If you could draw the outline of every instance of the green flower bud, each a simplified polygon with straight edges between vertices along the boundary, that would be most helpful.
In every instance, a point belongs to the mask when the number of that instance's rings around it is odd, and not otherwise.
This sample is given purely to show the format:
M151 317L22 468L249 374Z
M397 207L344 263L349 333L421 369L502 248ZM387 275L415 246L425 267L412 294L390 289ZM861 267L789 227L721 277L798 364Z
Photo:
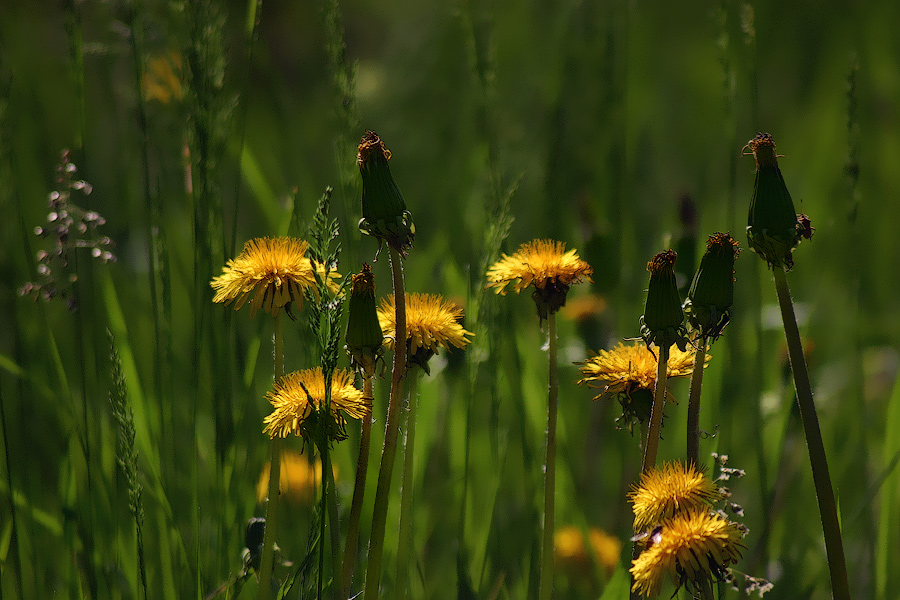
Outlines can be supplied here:
M357 161L362 178L362 218L358 224L362 233L379 238L379 242L385 241L404 256L414 241L415 228L411 214L407 209L401 193L392 176L388 164L391 154L377 134L368 130L358 146Z
M641 336L649 346L652 343L660 347L668 347L676 343L680 349L684 351L687 341L683 313L677 287L674 269L674 265L677 255L675 251L671 249L656 255L648 262L647 269L651 274L644 314L641 318Z
M345 338L347 351L350 355L352 367L366 376L373 376L376 364L383 354L382 346L384 338L381 326L377 314L374 277L369 264L363 263L362 272L353 276L348 311L348 325Z
M729 234L717 232L708 238L706 252L701 260L700 266L693 279L684 307L684 312L691 326L698 330L701 336L715 340L721 333L730 318L730 310L734 297L734 262L740 250L736 241Z
M793 265L791 253L800 241L801 229L791 197L778 166L775 143L770 134L759 133L747 144L756 161L756 174L753 194L750 205L747 231L751 249L762 257L771 267L780 266L790 269Z

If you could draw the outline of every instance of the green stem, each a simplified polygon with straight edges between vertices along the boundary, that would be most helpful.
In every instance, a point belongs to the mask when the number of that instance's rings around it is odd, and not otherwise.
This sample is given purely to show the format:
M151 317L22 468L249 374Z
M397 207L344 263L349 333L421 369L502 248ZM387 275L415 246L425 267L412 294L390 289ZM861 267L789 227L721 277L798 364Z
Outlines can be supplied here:
M272 587L271 583L274 566L274 549L280 493L279 494L282 438L277 435L271 438L270 453L270 469L263 550L261 558L259 588L257 596L258 600L267 600L272 597ZM277 382L284 374L284 359L282 314L280 310L275 318L274 349L274 378Z
M407 426L403 445L404 451L404 466L402 482L399 535L397 558L396 596L398 600L405 600L409 594L409 580L408 576L410 556L413 543L411 523L412 488L417 399L417 385L419 377L419 369L415 368L409 372Z
M705 362L707 345L707 339L701 335L696 350L690 388L690 394L687 417L687 460L689 464L699 465L699 443L700 433L699 420L702 380Z
M361 514L368 468L372 420L371 410L362 420L359 452L352 500L343 560L341 584L340 589L342 598L349 598L352 579L358 549L359 531ZM367 374L364 379L363 396L369 399L373 399L373 377Z
M400 252L389 246L395 303L395 340L401 341L394 344L394 356L390 394L386 422L386 428L373 512L373 518L369 546L364 598L374 600L379 598L379 591L387 513L391 479L397 443L403 383L406 366L406 318L405 295Z
M555 468L557 448L556 434L558 401L558 376L557 359L558 347L555 314L549 314L547 319L549 332L548 355L549 365L547 438L545 467L543 524L539 600L548 600L552 597L553 583L554 518L555 506Z
M773 269L776 290L781 311L800 413L804 428L823 530L831 578L833 598L837 600L850 600L850 593L838 515L823 442L814 403L810 381L786 276L782 267L778 266Z
M646 473L655 465L662 423L667 375L667 368L670 346L666 345L659 348L659 354L658 368L650 424L645 445L642 469L642 473Z

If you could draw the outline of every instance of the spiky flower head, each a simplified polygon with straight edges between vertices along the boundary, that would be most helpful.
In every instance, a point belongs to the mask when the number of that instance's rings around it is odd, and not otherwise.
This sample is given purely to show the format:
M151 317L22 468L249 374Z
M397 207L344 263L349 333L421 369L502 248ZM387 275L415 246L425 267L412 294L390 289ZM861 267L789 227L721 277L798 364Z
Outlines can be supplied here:
M392 155L375 131L366 131L358 146L357 161L362 179L362 218L359 223L359 228L364 234L371 235L386 242L404 256L414 241L415 228L411 214L407 209L399 188L393 179L388 163Z
M564 242L538 239L522 244L514 254L510 255L503 254L500 260L487 270L488 288L495 287L498 294L505 294L508 286L517 293L531 286L535 287L532 293L540 318L545 319L565 305L567 293L571 285L579 283L585 280L591 281L593 270L585 261L581 260L574 249L566 251Z
M670 249L655 255L647 264L647 270L651 273L644 314L641 318L641 334L648 346L652 343L660 347L669 347L675 343L681 351L686 349L687 340L684 319L675 276L674 266L677 255L675 251Z
M250 239L236 258L229 260L221 275L211 280L211 287L216 291L213 301L228 304L234 301L234 310L240 309L249 298L252 317L260 308L274 316L283 308L292 317L291 304L301 307L306 293L312 293L318 298L319 291L315 273L319 266L306 257L308 243L297 238L285 237L269 238L269 237Z
M346 439L345 426L345 415L359 420L371 411L371 400L364 397L363 393L353 385L353 372L343 369L336 370L332 376L331 387L330 414L322 415L319 410L326 398L325 381L321 367L296 372L292 372L275 382L274 387L266 396L275 409L264 420L264 432L273 437L287 437L290 433L303 437L305 442L315 440L320 428L324 428L325 439L336 441Z
M361 272L353 276L350 293L348 323L345 340L347 350L351 358L351 365L365 376L373 376L376 364L383 354L383 343L384 337L377 313L375 298L375 281L370 265L364 262Z
M799 221L792 200L777 162L776 146L772 136L767 133L759 133L744 148L749 148L755 159L756 165L754 188L750 204L747 229L750 248L764 259L770 267L783 266L789 270L793 265L792 251L800 242L804 228Z
M607 395L616 395L625 412L619 420L625 420L630 430L635 420L643 422L649 421L658 368L658 357L642 343L624 344L620 343L611 350L602 350L579 365L582 378L577 383L601 390L593 399L598 400ZM673 348L667 363L667 379L689 376L693 372L694 353ZM675 402L674 398L670 396L666 400Z
M453 302L446 300L438 294L406 293L407 344L407 363L421 366L428 374L428 360L442 347L448 349L452 347L464 349L471 340L467 337L475 334L465 330L460 322L463 316L463 309ZM377 312L380 323L389 347L393 347L396 332L394 295L382 299Z
M679 462L671 462L642 473L640 483L627 495L635 513L634 529L637 533L659 524L679 513L695 509L707 510L714 504L724 499L725 495L706 475L693 464L689 465Z
M707 250L693 279L683 310L690 324L705 338L715 340L722 332L730 318L730 309L734 299L734 263L740 251L738 243L726 233L717 232L707 239Z
M717 514L701 508L681 513L665 521L655 529L646 541L647 546L634 561L630 570L634 581L632 590L648 598L659 595L663 581L668 573L677 586L686 585L690 589L699 590L703 581L720 580L725 574L726 567L739 561L745 547L741 540L744 533L741 527Z

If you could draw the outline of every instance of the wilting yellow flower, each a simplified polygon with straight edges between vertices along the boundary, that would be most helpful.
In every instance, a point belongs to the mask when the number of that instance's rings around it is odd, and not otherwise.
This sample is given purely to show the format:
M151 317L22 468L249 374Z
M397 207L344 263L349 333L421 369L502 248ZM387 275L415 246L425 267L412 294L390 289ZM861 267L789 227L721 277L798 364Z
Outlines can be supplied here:
M470 341L469 337L472 333L463 328L459 321L463 316L463 309L453 302L444 299L438 294L407 293L406 298L406 313L408 352L409 360L425 367L428 359L441 347L449 349L452 345L463 350ZM377 312L379 321L389 347L393 347L396 332L394 295L382 299Z
M676 585L693 584L709 578L720 579L725 568L738 561L745 546L741 541L743 533L738 525L706 510L694 510L677 516L664 522L648 539L648 545L634 562L630 570L634 580L632 589L647 597L658 596L666 573L671 576Z
M658 367L658 357L647 348L645 344L639 342L629 345L620 343L610 351L602 350L582 363L578 363L583 377L577 383L602 390L594 399L598 400L605 394L630 394L639 389L654 391ZM693 370L694 353L671 348L667 365L667 378L685 377L690 375ZM711 356L706 355L707 362Z
M618 563L622 548L622 543L619 539L596 527L591 528L588 532L588 540L593 556L589 556L582 529L574 526L567 526L556 530L554 534L554 562L566 571L588 575L593 572L592 563L596 560L597 565L603 568L607 574L611 574Z
M565 251L565 243L551 240L534 240L521 245L513 255L505 255L487 270L488 288L495 287L498 294L505 294L508 286L517 293L532 285L535 289L533 295L541 320L564 306L569 287L586 279L591 281L592 267L578 257L576 250Z
M308 458L296 452L288 450L282 453L279 487L282 498L304 505L312 504L321 483L322 470L320 459L315 459L311 464ZM265 501L268 491L271 464L267 462L263 468L257 486L257 500L261 503ZM337 478L338 470L337 465L333 463L332 467L335 478Z
M311 427L321 423L314 423L317 413L313 409L313 405L317 408L325 399L325 382L321 367L288 374L274 383L274 389L268 393L266 397L274 407L274 411L264 419L266 425L264 432L273 437L286 437L291 433L305 437ZM353 385L353 374L350 370L340 369L335 371L332 380L330 409L331 418L326 425L329 439L336 440L346 439L344 414L352 418L361 419L371 410L371 401L363 396L363 392Z
M723 499L725 495L704 473L692 465L688 466L680 462L667 463L643 473L639 485L635 486L627 496L632 503L635 516L634 531L640 532L659 524L664 520L686 511L698 509L706 510L711 505Z
M249 298L252 317L260 307L275 317L283 307L290 316L290 303L295 303L298 307L302 306L305 293L310 290L318 296L318 286L315 274L317 270L324 279L325 265L315 264L305 256L308 246L307 242L299 239L287 237L270 238L266 237L248 240L239 256L229 260L221 275L212 279L211 286L216 292L213 301L227 304L233 301L235 310L240 309ZM334 289L330 280L336 274L329 272L329 289Z

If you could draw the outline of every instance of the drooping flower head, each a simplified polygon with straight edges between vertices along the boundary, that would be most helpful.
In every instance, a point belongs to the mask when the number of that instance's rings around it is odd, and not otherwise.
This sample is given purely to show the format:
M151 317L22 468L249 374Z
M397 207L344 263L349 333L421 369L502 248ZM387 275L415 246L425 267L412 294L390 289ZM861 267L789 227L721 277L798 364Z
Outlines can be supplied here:
M283 308L292 317L291 304L301 307L306 292L311 292L317 296L319 292L315 272L320 267L305 256L309 245L305 241L289 237L265 238L250 239L236 258L229 260L221 275L211 280L211 286L215 291L214 302L234 303L234 310L240 309L249 298L252 317L260 308L274 316Z
M652 343L660 347L669 347L675 343L679 349L686 350L687 339L684 323L684 318L675 277L674 266L677 255L672 249L657 254L647 263L647 270L651 273L644 315L641 318L641 334L648 346Z
M702 581L721 580L725 574L726 568L740 560L745 547L741 540L744 534L741 526L707 510L700 509L678 514L655 529L647 541L647 546L634 561L630 570L634 580L632 589L647 597L656 597L660 592L663 581L668 573L677 586L686 585L691 589L699 589Z
M345 337L346 347L351 359L351 365L365 376L373 376L376 364L383 354L383 343L384 337L377 313L375 298L375 284L374 275L368 263L363 263L362 272L353 276L349 301L347 333Z
M649 421L658 368L658 357L642 343L624 344L620 343L610 351L603 350L580 364L580 371L583 377L577 382L601 390L593 399L598 400L606 395L616 395L625 412L619 420L625 422L630 430L635 420L642 422ZM667 378L687 377L693 372L694 353L672 348L667 365ZM676 402L670 395L666 400Z
M722 332L730 318L730 309L734 299L734 263L740 250L737 242L726 233L717 232L708 238L706 252L701 260L699 268L693 279L683 310L688 320L701 336L714 341Z
M380 241L385 241L402 255L406 254L414 240L415 228L411 214L406 208L405 202L399 188L393 179L388 163L392 155L375 131L367 131L358 145L357 161L362 179L362 218L359 223L360 230L365 234L374 236Z
M800 222L778 164L775 143L771 135L767 133L758 133L747 145L755 159L756 165L754 188L749 210L747 230L750 248L764 259L770 267L783 266L789 270L793 265L792 252L806 232L812 231Z
M693 465L687 466L680 462L665 463L642 473L640 483L627 495L635 513L634 530L640 532L657 525L679 513L694 509L707 510L714 504L724 499L725 495L704 473Z
M514 254L502 256L500 260L490 267L487 273L488 283L487 288L494 287L499 294L505 294L508 286L517 293L531 286L535 287L532 293L540 318L545 319L565 305L566 296L571 285L579 283L586 279L590 282L593 269L585 261L581 260L574 249L566 251L564 242L538 239L522 244Z
M273 437L286 437L291 433L303 437L305 441L313 440L318 427L324 427L327 440L336 441L346 439L345 426L345 415L357 419L363 418L371 409L371 400L364 397L363 393L353 385L353 373L342 368L333 373L331 388L330 415L320 416L318 408L325 400L325 381L321 367L296 372L292 372L275 382L273 390L267 393L266 397L275 409L264 420L264 432Z
M463 350L470 341L469 336L474 335L465 329L460 322L463 316L462 308L436 294L406 293L406 306L408 363L419 365L428 373L428 360L442 347L449 349L452 345ZM396 332L394 295L382 299L378 311L378 318L389 347L393 347Z

